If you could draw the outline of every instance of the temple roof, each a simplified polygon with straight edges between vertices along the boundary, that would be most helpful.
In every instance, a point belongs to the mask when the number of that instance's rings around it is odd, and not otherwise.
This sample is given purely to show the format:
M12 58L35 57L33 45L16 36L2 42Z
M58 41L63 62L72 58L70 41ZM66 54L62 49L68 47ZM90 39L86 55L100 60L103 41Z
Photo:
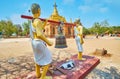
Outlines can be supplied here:
M59 16L57 9L57 8L56 1L54 5L53 4L54 8L52 15L58 15Z
M65 17L59 15L57 8L56 1L54 5L53 4L54 8L52 15L48 18L51 20L57 21L61 21L66 22L66 21Z

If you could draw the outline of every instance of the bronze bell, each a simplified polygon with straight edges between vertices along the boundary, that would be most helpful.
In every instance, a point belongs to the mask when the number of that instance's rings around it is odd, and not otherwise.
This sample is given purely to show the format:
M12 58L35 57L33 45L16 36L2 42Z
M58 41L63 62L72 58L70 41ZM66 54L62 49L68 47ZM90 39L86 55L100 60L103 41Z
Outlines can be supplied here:
M56 48L66 48L67 47L66 40L65 36L63 35L59 35L61 36L56 36L55 47Z
M55 48L66 48L67 47L66 43L66 39L63 33L63 26L64 24L61 20L60 23L58 27L57 28L58 35L54 38L56 38L55 44Z

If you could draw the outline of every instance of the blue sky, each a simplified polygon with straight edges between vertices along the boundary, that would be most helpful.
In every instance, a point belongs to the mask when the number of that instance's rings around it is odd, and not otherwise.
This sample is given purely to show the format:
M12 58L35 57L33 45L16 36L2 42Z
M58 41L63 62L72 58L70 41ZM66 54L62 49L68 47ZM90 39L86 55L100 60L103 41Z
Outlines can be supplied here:
M28 21L19 17L23 14L26 15L33 15L28 11L30 8L32 3L37 3L39 4L41 8L41 12L42 12L40 17L43 18L47 18L52 14L53 10L53 6L55 1L56 1L58 11L60 15L65 17L68 23L69 22L71 17L73 22L76 18L80 18L83 25L84 26L88 28L92 26L94 22L100 22L106 20L107 20L110 25L120 25L120 0L2 0L0 3L0 20L3 20L10 19L16 24L21 24L25 21Z

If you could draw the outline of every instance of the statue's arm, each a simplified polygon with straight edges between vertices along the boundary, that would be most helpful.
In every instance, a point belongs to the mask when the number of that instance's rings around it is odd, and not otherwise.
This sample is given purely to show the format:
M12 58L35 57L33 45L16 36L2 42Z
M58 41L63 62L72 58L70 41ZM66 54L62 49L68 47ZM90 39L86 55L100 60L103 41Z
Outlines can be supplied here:
M83 38L83 27L81 26L78 27L79 31L79 34L78 35L80 36L81 44L83 44L84 43Z
M37 35L39 38L45 42L46 42L50 47L53 43L48 40L44 35L42 32L44 28L43 29L42 24L40 20L38 19L34 21L35 26L36 24L36 29Z

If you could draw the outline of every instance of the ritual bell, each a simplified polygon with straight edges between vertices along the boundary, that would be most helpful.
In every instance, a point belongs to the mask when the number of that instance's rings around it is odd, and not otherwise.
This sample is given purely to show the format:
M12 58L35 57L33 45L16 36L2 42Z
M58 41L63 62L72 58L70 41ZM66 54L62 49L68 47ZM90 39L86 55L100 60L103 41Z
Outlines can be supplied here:
M63 35L58 36L54 37L56 38L55 43L55 48L66 48L67 47L66 40L65 36Z

